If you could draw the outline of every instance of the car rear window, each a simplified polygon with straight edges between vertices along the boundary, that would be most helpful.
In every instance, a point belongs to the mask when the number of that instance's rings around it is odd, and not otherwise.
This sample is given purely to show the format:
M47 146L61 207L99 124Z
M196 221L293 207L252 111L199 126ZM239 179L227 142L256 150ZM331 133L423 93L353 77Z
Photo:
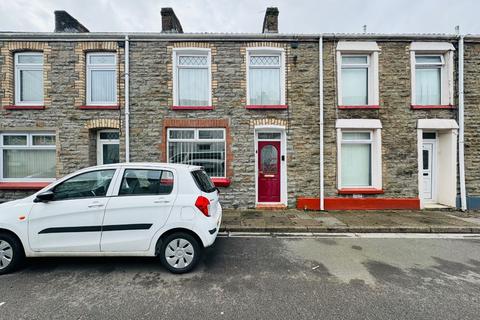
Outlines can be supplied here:
M215 185L213 183L207 174L204 170L194 170L196 171L192 171L192 175L197 185L201 191L209 193L215 191L216 189Z

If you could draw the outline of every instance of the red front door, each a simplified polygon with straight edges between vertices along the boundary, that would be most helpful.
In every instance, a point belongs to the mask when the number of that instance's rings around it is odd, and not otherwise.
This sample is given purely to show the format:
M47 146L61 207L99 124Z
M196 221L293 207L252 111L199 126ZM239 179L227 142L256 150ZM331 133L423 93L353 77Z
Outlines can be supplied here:
M280 202L281 200L280 196L281 182L280 166L281 162L280 159L281 141L258 141L258 202Z

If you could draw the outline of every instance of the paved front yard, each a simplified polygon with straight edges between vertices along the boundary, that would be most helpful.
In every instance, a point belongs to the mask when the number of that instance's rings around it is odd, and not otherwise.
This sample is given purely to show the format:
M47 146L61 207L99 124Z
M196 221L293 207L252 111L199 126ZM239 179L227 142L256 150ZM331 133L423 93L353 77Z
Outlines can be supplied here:
M375 211L340 211L318 212L289 209L277 211L261 210L225 210L221 231L240 232L417 232L421 233L428 232L445 232L480 233L480 213L465 213L454 211L428 210L409 211L405 210Z

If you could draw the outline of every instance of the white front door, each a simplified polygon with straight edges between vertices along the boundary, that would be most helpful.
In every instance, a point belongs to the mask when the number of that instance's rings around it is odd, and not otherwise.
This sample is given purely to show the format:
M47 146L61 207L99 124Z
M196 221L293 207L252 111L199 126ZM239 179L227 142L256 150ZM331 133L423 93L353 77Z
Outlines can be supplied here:
M423 164L422 167L423 189L422 197L425 201L430 202L434 202L435 200L435 153L435 141L425 141L423 142L422 159Z

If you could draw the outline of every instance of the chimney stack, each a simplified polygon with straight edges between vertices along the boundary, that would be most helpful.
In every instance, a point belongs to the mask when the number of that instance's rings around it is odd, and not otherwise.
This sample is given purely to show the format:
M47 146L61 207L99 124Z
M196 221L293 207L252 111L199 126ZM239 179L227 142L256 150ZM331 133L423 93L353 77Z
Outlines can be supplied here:
M162 22L162 33L183 33L183 30L181 25L172 8L162 8L161 10Z
M263 24L263 33L278 33L278 19L279 11L277 7L270 7L266 9L266 11Z
M62 32L81 33L85 33L90 31L77 20L64 10L58 10L54 11L55 17L55 28L54 32Z

